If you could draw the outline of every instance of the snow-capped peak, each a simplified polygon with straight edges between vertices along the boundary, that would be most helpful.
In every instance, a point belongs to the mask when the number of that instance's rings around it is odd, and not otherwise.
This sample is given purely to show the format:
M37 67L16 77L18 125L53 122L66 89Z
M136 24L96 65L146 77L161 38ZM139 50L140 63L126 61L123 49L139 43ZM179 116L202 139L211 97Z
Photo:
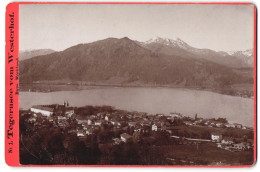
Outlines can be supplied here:
M161 38L157 36L155 37L154 37L147 41L156 42L163 39L164 38Z
M169 46L175 47L177 46L182 48L186 48L190 46L179 38L178 37L174 37L171 39L167 38L163 38L156 36L149 40L144 43L145 44L158 43L163 44Z
M229 55L231 55L235 54L236 51L227 51L226 53Z
M226 53L229 55L243 55L248 57L253 56L253 49L247 49L249 50L241 51L227 51Z
M244 54L246 56L253 56L253 49L249 49L241 52L243 53L241 54Z

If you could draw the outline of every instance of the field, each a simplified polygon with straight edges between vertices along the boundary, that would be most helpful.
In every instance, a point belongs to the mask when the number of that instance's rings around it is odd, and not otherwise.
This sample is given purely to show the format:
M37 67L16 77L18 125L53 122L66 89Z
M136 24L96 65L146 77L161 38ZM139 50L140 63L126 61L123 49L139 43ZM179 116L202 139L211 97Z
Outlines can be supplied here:
M172 128L176 130L176 133L172 133L175 135L186 137L196 138L205 139L211 139L211 137L210 133L215 132L221 133L223 136L223 137L242 138L245 136L249 139L253 139L254 135L253 130L248 129L230 128L220 128L204 126L187 126L182 125L173 127Z
M192 165L196 164L207 165L240 165L238 164L252 165L253 163L253 151L249 151L233 152L218 148L217 148L216 144L212 143L200 143L202 144L194 145L169 145L153 147L152 146L151 151L156 151L160 152L166 156L169 161L174 165Z

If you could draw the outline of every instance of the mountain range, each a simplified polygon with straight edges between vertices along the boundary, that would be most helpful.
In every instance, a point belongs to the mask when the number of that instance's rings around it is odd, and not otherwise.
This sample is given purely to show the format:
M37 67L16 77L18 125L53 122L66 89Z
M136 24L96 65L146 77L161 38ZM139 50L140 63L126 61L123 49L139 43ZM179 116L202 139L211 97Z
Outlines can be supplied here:
M173 39L155 37L145 42L138 43L144 47L156 52L164 53L170 55L176 55L176 54L192 58L200 58L208 60L216 63L225 65L231 67L239 68L244 67L254 67L253 49L249 49L244 51L230 51L226 52L222 51L216 51L208 49L201 49L193 47L189 45L185 42L179 38L177 37Z
M37 49L35 50L31 50L19 51L19 59L20 61L24 60L37 56L43 55L50 54L56 51L52 50L53 49Z
M20 73L20 82L26 83L30 83L42 81L64 81L69 82L84 81L94 83L129 85L164 86L170 86L191 87L217 89L224 88L229 88L235 84L253 84L253 66L254 62L252 50L232 52L219 52L208 49L202 49L194 48L178 38L172 39L167 39L156 37L145 42L134 41L126 37L120 39L116 38L109 38L85 44L79 44L59 52L54 52L40 55L20 61L19 71Z

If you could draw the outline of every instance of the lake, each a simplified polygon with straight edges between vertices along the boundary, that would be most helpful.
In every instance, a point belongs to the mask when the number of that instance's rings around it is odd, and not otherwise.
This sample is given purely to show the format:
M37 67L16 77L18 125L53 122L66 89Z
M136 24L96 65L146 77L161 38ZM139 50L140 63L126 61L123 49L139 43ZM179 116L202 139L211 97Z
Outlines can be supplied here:
M213 118L222 117L227 118L230 123L234 123L235 122L252 127L254 123L254 100L249 98L244 98L220 94L208 91L176 88L147 88L125 87L99 87L90 89L77 91L64 91L43 93L41 92L20 92L19 103L21 109L29 109L32 105L51 104L57 103L62 105L64 101L68 101L71 106L100 105L108 105L113 106L118 109L133 111L146 112L150 114L162 113L167 114L171 112L177 112L187 116L194 117L197 112L198 117L209 118Z

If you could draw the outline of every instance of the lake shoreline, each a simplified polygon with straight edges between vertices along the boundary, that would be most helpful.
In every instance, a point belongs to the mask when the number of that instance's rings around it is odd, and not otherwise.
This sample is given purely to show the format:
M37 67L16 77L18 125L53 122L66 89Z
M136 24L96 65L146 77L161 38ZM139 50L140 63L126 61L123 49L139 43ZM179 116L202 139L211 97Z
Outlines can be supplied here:
M123 110L145 112L153 114L160 113L166 114L172 112L176 112L193 117L197 114L202 117L225 117L232 122L244 123L249 126L253 126L254 108L254 102L252 99L226 95L215 93L210 91L181 88L173 88L159 87L155 88L127 87L99 87L88 89L89 90L71 91L43 92L20 92L19 99L19 105L21 109L28 109L34 105L53 104L63 104L64 101L68 101L72 106L97 105L109 105Z
M230 96L254 99L254 97L249 95L253 94L252 93L242 94L238 94L238 92L233 93L233 91L229 88L223 89L219 89L205 88L181 86L175 85L176 86L170 85L165 86L161 86L143 85L145 86L137 85L129 85L109 84L93 84L89 85L69 84L53 84L41 83L25 84L21 83L20 85L23 85L23 86L19 88L20 92L35 92L46 93L64 91L77 91L93 89L102 88L151 88L155 88L184 89L195 90L202 91L206 91ZM28 85L27 89L24 85Z

